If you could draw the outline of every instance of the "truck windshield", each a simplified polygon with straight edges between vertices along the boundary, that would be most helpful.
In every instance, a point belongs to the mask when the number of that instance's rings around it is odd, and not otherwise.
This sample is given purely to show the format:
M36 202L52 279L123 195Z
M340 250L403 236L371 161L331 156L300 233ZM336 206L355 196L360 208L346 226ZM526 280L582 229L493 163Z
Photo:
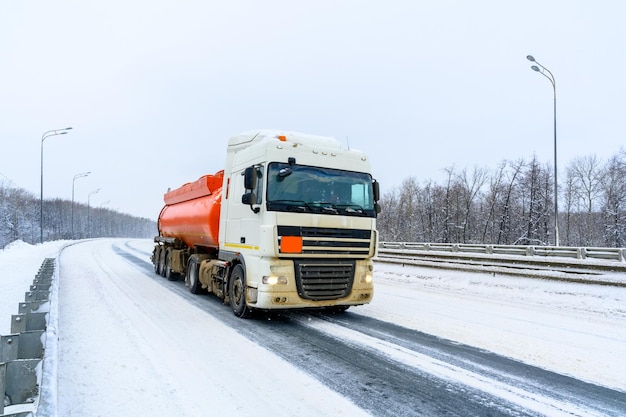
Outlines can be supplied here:
M272 211L304 212L337 215L369 217L376 217L372 188L372 177L368 174L334 169L282 163L270 163L268 168L267 201L267 210Z

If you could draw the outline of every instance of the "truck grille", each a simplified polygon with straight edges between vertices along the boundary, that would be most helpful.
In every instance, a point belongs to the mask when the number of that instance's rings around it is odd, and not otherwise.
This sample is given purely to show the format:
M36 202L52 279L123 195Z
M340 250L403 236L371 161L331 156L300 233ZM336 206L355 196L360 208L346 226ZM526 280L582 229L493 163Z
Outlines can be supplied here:
M345 297L349 295L351 291L354 277L355 265L355 261L335 261L313 260L295 260L294 265L298 292L301 298L311 300L333 300Z
M370 256L372 241L372 231L365 229L348 229L307 227L291 226L278 226L278 246L280 249L282 236L302 236L302 252L298 254L289 253L289 257L298 256L333 255L354 258L364 258Z

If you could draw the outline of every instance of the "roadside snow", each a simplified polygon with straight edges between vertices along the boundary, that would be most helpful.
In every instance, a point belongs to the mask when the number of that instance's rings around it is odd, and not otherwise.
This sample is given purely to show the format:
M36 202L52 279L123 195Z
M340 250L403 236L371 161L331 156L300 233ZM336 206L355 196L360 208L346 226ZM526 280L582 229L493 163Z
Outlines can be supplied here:
M353 310L356 312L444 338L477 347L546 369L604 386L626 391L626 333L623 328L626 321L626 288L568 283L541 279L443 270L378 263L375 267L375 295L373 303Z
M182 300L166 306L153 304L155 299L172 301L167 289L111 252L110 247L115 240L96 240L71 246L61 255L72 262L65 262L61 272L59 316L59 416L106 415L201 415L210 410L211 414L268 416L272 415L366 415L361 409L271 353L254 344L204 311ZM626 331L626 288L573 284L536 279L442 270L376 263L374 302L351 311L487 350L553 371L626 392ZM62 248L76 242L58 241L33 246L19 241L0 251L0 335L10 332L10 316L15 313L44 258L56 256ZM136 251L151 252L151 240L132 240ZM194 361L199 346L211 346L205 363ZM200 334L189 329L199 322L208 330ZM177 319L170 317L170 311L176 311ZM255 358L253 367L249 366L249 358Z
M25 300L25 293L29 291L31 284L45 258L56 258L61 248L67 245L70 241L61 241L47 242L43 244L31 245L22 241L15 241L0 250L0 335L10 334L10 316L18 313L18 304Z

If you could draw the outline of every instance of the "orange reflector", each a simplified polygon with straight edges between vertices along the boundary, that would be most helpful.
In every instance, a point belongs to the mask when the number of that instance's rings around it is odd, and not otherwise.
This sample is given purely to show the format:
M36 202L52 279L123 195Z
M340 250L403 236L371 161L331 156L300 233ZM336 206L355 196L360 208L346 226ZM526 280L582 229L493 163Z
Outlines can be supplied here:
M286 141L286 136L284 135L278 135L277 138L281 141Z
M301 253L303 245L302 238L301 236L282 236L281 240L280 249L281 253Z

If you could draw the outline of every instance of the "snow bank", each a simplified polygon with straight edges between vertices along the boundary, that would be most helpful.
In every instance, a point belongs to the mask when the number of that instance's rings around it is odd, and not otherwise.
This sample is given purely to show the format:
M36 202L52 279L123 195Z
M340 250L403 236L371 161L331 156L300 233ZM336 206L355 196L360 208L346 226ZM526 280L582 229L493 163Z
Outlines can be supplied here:
M61 249L72 241L59 241L47 242L43 244L31 245L19 240L8 244L4 249L0 250L0 334L5 335L10 334L10 320L12 315L18 313L18 304L24 300L24 294L28 292L35 276L45 258L56 258Z

